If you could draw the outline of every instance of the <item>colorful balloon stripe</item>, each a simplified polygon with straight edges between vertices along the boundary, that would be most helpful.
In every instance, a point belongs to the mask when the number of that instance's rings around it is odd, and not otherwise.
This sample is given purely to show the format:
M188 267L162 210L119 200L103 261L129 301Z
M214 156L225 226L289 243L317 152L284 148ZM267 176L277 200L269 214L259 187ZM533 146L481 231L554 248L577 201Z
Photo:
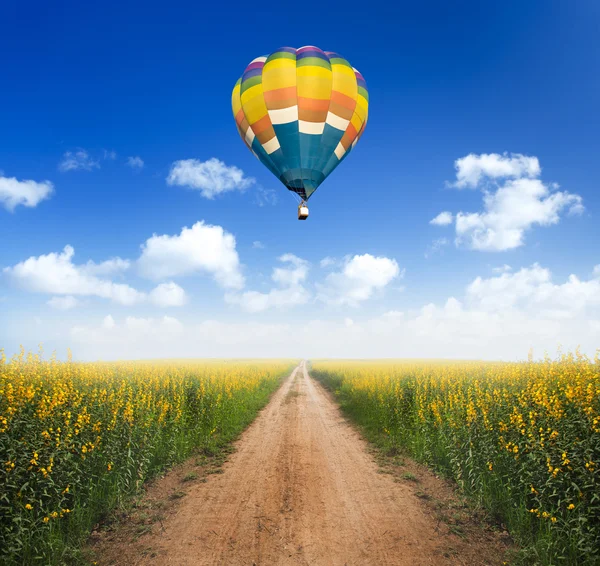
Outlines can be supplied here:
M232 95L232 108L239 134L250 149L288 189L307 200L322 182L349 153L363 133L367 122L369 98L365 78L345 59L335 52L325 52L313 45L299 48L283 47L269 55L256 58L248 66L234 87Z

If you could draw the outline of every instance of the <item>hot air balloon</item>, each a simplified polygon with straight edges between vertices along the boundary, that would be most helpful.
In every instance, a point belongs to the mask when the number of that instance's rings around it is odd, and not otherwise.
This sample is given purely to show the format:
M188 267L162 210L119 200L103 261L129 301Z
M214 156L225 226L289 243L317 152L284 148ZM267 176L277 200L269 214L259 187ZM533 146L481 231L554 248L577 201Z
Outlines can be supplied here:
M268 55L255 58L247 67L233 89L232 108L239 134L253 154L291 191L302 200L298 209L298 219L308 218L307 201L326 178L348 155L364 131L367 121L369 96L364 78L345 58L333 52L325 52L313 45L299 48L283 47Z

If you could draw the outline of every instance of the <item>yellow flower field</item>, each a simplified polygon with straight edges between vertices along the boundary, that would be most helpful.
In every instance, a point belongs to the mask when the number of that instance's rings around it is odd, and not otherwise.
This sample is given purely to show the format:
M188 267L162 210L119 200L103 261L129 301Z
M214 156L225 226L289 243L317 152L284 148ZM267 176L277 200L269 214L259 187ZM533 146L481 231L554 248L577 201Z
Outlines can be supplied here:
M455 479L461 487L508 525L511 532L524 548L523 554L536 564L600 564L600 359L590 360L576 353L553 361L513 363L418 361L315 361L312 374L335 391L347 413L363 426L370 438L384 446L399 447Z
M198 449L214 449L235 437L253 418L292 367L290 360L254 361L176 361L97 363L58 362L55 358L45 362L37 355L22 353L9 361L2 352L0 359L0 564L63 564L100 517L138 489L144 481L169 465L185 458Z

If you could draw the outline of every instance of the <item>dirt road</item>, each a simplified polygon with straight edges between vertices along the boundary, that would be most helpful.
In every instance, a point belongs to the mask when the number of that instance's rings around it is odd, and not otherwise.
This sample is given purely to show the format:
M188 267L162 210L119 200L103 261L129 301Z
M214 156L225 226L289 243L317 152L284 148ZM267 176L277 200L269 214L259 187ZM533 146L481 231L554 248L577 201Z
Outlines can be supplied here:
M320 566L472 564L447 553L447 538L440 533L439 526L409 486L394 482L391 476L381 473L358 433L343 419L338 408L321 385L310 378L303 362L292 374L237 443L237 450L225 465L222 474L210 476L208 482L195 484L173 514L165 520L160 533L144 538L153 551L152 556L139 556L135 564L172 565L316 565Z

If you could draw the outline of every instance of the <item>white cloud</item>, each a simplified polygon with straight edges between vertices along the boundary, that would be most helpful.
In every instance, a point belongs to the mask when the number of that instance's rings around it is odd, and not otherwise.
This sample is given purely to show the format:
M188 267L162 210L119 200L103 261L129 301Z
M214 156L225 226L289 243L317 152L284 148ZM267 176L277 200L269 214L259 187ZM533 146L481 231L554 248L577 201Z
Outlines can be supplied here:
M433 225L444 226L452 224L453 220L453 216L451 212L443 211L430 221L429 223Z
M537 179L522 178L509 181L495 192L486 193L484 197L484 211L476 213L465 213L459 212L456 216L456 232L458 244L463 244L472 249L483 251L502 251L515 248L523 245L525 232L535 225L546 226L558 224L562 212L580 213L583 209L581 196L562 191L551 192L548 186Z
M581 345L581 351L593 357L600 340L600 281L596 279L581 280L575 275L554 282L551 272L535 263L523 269L490 277L475 278L460 292L437 303L423 304L414 309L352 316L352 324L346 312L332 320L297 318L282 314L283 323L263 322L222 322L200 319L191 313L188 320L167 318L107 318L80 324L73 331L69 322L57 320L52 329L63 342L52 345L63 351L70 345L77 359L196 357L294 357L300 355L312 358L378 358L387 357L477 359L526 359L529 348L533 347L535 357L541 357L546 349L553 356L560 343L566 351ZM15 317L2 329L22 339L23 327L20 319ZM33 332L29 316L26 329ZM45 339L38 331L35 338Z
M456 236L455 244L479 251L504 251L524 245L525 234L535 226L549 226L559 223L562 214L581 214L584 210L582 199L579 195L560 190L556 183L547 184L537 178L541 173L538 158L516 154L509 155L490 154L471 154L456 161L457 181L450 185L459 188L480 188L483 193L483 210L478 212L459 212L455 215L444 211L429 223L440 225L450 225L454 217Z
M323 283L317 283L317 299L332 305L344 305L355 306L371 297L376 291L385 288L393 279L403 275L400 270L396 261L385 257L375 257L369 254L345 257L342 270L328 275ZM241 293L228 293L225 297L226 302L239 305L247 312L260 312L270 309L282 309L307 304L313 297L306 285L310 265L307 261L292 254L284 254L277 259L287 265L283 267L274 267L271 279L278 285L268 292L248 291ZM321 266L328 266L337 262L329 258L320 261Z
M106 276L120 273L129 269L131 264L129 260L124 260L119 257L115 257L98 264L90 260L85 264L81 266L81 270L87 274L98 276Z
M491 270L495 273L504 273L508 272L512 270L511 266L507 264L504 264L504 265L497 267L496 267Z
M318 299L333 305L343 305L356 306L361 302L369 299L376 290L381 290L397 277L402 275L396 260L385 257L375 257L370 254L356 255L345 262L342 271L330 273L323 284L318 285Z
M328 256L320 260L320 267L323 268L331 267L337 263L337 260L334 258Z
M494 153L492 154L470 154L455 161L455 166L457 173L457 180L452 186L459 188L476 188L484 178L496 179L505 178L539 177L541 170L537 157L531 157L520 154L512 154L508 156L507 152L502 155Z
M263 293L255 291L249 291L239 294L227 294L224 299L230 304L238 304L245 311L251 313L261 312L271 308L278 309L284 309L305 304L310 300L310 293L302 286L281 289L275 288L267 293Z
M598 265L596 265L593 269L593 276L596 277L600 277L600 264Z
M299 284L306 280L309 268L308 262L290 253L288 253L278 257L279 261L290 264L291 267L282 268L280 267L274 268L272 276L273 281L282 286L294 286Z
M303 284L307 279L310 263L290 253L279 256L278 260L288 265L288 267L274 267L271 278L279 286L266 293L254 291L248 291L240 294L228 293L225 298L226 302L240 305L244 311L254 313L263 311L271 308L280 309L306 304L310 299L310 294Z
M254 249L264 249L265 247L265 246L262 242L257 240L253 242L252 247Z
M65 296L56 296L47 301L47 304L51 307L58 310L69 310L74 308L79 305L79 300L71 295Z
M160 307L182 306L187 303L187 297L183 288L173 282L160 284L150 292L149 297L152 303Z
M204 198L212 199L221 193L237 190L243 191L255 183L255 179L244 176L244 171L234 166L229 166L214 157L204 162L194 159L180 160L173 163L166 182L170 185L177 185L199 190Z
M103 151L103 155L105 160L115 160L117 156L116 152L113 150L108 150L104 149Z
M42 201L49 198L52 194L54 189L53 184L49 181L38 182L31 180L24 180L20 181L13 177L11 178L3 177L0 171L0 205L4 206L8 211L13 212L16 207L20 205L27 207L34 207Z
M81 170L90 171L95 168L99 168L100 166L99 162L90 157L90 156L86 150L81 149L75 152L67 151L63 156L63 160L59 163L58 168L61 172L66 172L74 170Z
M506 273L486 279L478 276L467 288L467 299L471 305L488 312L503 311L515 309L532 314L543 313L558 318L572 318L589 308L600 306L600 280L593 278L584 282L572 273L563 284L553 284L549 270L535 263L530 268L523 268L513 273Z
M209 273L224 288L239 289L244 286L244 278L241 272L235 237L220 226L212 225L199 221L190 228L184 227L179 235L154 235L142 245L142 254L138 261L138 267L141 274L145 277L153 279L162 279L188 275L198 272Z
M138 156L130 156L127 160L127 165L131 167L133 169L141 170L144 166L144 161Z
M80 266L73 263L74 249L67 244L62 253L52 253L30 258L12 267L7 267L2 270L12 281L17 286L27 291L57 295L67 295L96 296L112 300L123 305L131 305L144 300L144 294L125 284L116 284L109 280L100 278L86 271L86 266Z
M26 291L56 295L46 303L53 308L65 310L73 308L79 304L77 296L94 296L111 300L116 303L129 306L149 301L158 307L180 306L186 303L186 297L184 290L173 282L160 284L148 294L137 290L126 284L116 283L104 277L129 269L129 261L116 258L97 264L91 261L78 265L73 263L74 249L67 244L62 253L52 253L30 258L11 267L4 268L3 272L15 286Z

